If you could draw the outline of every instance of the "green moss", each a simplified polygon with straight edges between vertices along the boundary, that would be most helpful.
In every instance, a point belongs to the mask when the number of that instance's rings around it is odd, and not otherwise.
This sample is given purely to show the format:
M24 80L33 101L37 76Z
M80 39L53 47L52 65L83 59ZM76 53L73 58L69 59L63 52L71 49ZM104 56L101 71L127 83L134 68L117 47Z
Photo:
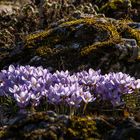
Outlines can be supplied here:
M140 47L140 31L136 29L134 29L127 25L131 22L133 21L129 20L121 20L117 23L119 24L116 26L118 31L121 37L122 36L124 38L126 38L135 39L137 43L138 47ZM137 59L140 60L140 56L138 56Z
M42 138L53 140L58 140L57 137L57 135L52 131L48 131L44 129L37 129L37 130L30 132L32 133L26 133L28 134L25 133L24 135L25 139L36 140Z
M25 115L14 118L15 121L16 119L15 123L9 126L5 129L1 131L0 132L0 138L5 139L11 138L16 140L21 138L26 139L35 140L41 138L46 139L50 139L54 140L63 139L69 140L74 139L78 139L97 138L97 139L102 137L98 134L96 126L96 123L93 116L85 116L81 117L76 116L68 119L67 123L63 122L63 120L59 120L56 118L55 117L53 122L50 121L52 117L50 117L44 112L34 112L36 113L32 113L29 115Z
M140 101L139 97L140 95L137 91L136 93L125 95L124 94L123 99L125 103L127 108L128 108L132 111L134 111L140 108Z
M129 38L133 38L136 39L136 40L138 44L139 47L140 45L140 31L135 29L133 29L129 27L129 28L126 29L126 33Z
M40 33L38 33L27 36L25 48L27 53L31 55L36 55L45 58L41 65L48 67L52 67L59 70L65 69L74 70L79 70L91 67L95 69L98 64L102 61L101 59L109 54L112 59L108 60L107 66L101 67L105 64L101 64L100 67L103 71L109 69L111 64L112 65L116 63L121 52L116 48L116 44L124 44L122 38L135 38L139 45L139 31L137 31L128 26L129 20L124 20L116 22L110 19L106 18L99 18L95 17L93 18L87 18L69 21L63 23L52 29L46 30ZM123 60L128 61L129 53L128 56L124 57Z
M28 35L25 40L27 41L25 42L29 45L26 46L31 46L28 44L32 44L35 45L34 42L36 39L40 39L40 40L44 38L45 37L47 37L52 30L47 30L45 31L33 34Z
M119 31L120 33L123 37L136 39L137 42L140 47L140 31L136 29L134 29L128 26L128 23L133 22L130 20L120 20L119 23L118 28L121 30Z
M7 133L3 130L0 130L0 138L5 136L6 134Z
M103 30L107 32L108 36L109 36L107 40L100 42L95 43L82 49L81 52L82 55L88 55L97 49L99 49L103 47L112 47L116 44L121 42L121 38L118 32L117 31L116 27L110 23L109 22L107 23L103 23L97 24L98 28L100 28L100 30Z
M36 53L40 56L45 56L43 57L51 56L52 55L54 51L50 48L45 46L41 46L43 47L39 47L36 51Z
M134 6L138 5L136 6L140 5L140 1L138 0L131 0L131 1Z
M130 3L127 3L123 0L112 0L108 2L100 8L100 10L101 12L111 10L109 9L114 10L115 10L115 11L120 9L127 8L128 8L128 7L131 2L129 0L128 2Z
M115 26L110 23L104 23L97 20L99 19L95 18L85 18L87 19L82 19L70 21L71 22L66 22L62 24L58 27L50 30L35 34L27 36L26 43L26 47L27 45L29 49L29 47L38 45L41 48L37 49L37 53L41 55L47 54L51 52L51 50L47 48L53 48L54 45L59 44L64 44L64 46L68 46L68 42L74 42L72 41L76 39L71 35L78 31L77 26L79 25L83 25L83 28L80 29L85 31L89 33L89 36L87 33L87 41L85 36L85 39L84 36L84 35L77 39L78 40L82 42L88 42L88 40L91 33L92 36L96 35L94 34L94 30L96 34L97 32L99 37L99 42L95 44L90 43L91 45L87 47L82 44L84 48L81 53L82 54L86 54L90 51L95 49L96 48L106 46L110 44L114 44L118 42L120 42L120 37L115 27ZM93 39L95 38L91 38L91 40ZM45 46L43 45L47 45L47 47ZM85 40L83 40L84 37Z
M67 131L67 136L68 134L69 138L73 138L86 139L91 137L94 138L99 138L100 136L97 132L96 123L92 117L87 116L85 117L73 117L70 121L69 127Z

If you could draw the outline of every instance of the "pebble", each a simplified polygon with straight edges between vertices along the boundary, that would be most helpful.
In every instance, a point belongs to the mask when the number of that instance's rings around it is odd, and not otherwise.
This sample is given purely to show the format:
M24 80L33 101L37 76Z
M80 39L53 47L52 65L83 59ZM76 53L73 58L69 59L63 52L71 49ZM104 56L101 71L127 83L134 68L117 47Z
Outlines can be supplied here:
M51 111L47 111L47 115L51 117L57 117L57 114L53 111L49 110Z

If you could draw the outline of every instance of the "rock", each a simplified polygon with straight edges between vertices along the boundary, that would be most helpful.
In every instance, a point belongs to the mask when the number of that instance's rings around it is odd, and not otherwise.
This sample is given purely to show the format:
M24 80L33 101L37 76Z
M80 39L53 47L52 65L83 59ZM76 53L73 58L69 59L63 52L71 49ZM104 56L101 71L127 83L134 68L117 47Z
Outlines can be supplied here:
M18 120L17 121L10 124L7 127L0 129L0 137L2 140L9 139L13 139L17 140L22 138L23 139L28 139L32 140L41 139L51 139L56 140L60 138L65 140L74 139L78 139L94 138L100 138L100 135L97 133L95 125L95 122L92 117L83 117L71 118L71 120L68 116L64 115L59 115L57 114L58 117L53 119L56 121L50 121L51 116L50 118L45 112L35 112L30 114L23 115L23 118L17 119L20 116L16 116L14 120ZM68 120L69 118L69 121L65 122L65 120ZM87 125L84 124L88 123L87 124Z
M80 44L76 43L74 43L70 46L75 49L76 49L80 48Z
M49 115L51 117L57 117L57 114L53 111L49 110L51 111L47 111L47 115Z
M53 46L58 49L64 48L64 46L60 44Z
M115 124L115 119L114 118L110 118L107 120L106 120L103 118L99 117L95 119L96 121L96 126L98 129L99 133L103 135L103 136L107 134L110 130L114 129L115 127L114 122Z
M36 62L41 60L41 57L37 56L34 56L29 62L29 64Z
M136 122L135 121L130 119L127 119L118 124L116 129L114 129L114 130L107 139L108 140L127 140L131 138L132 139L139 140L140 136L140 124Z
M11 4L9 3L10 4L2 3L4 4L0 4L0 14L4 12L8 13L6 14L11 14L15 11L12 9L19 9L19 6L17 5L12 5L12 2Z
M135 117L135 121L139 122L140 124L140 112L138 112L134 115Z
M129 62L132 61L136 61L134 60L138 58L138 53L139 45L138 47L137 43L135 39L129 39L123 38L121 39L125 42L122 44L116 44L116 46L121 52L119 58L120 59L124 59L122 58L126 57L128 58L129 56Z
M49 117L49 121L50 123L54 123L55 122L55 118L53 117Z
M53 132L57 132L58 130L59 129L55 126L50 126L50 127L49 130L50 128Z
M36 129L36 125L32 124L28 124L23 127L23 131L25 131L29 133L30 132Z
M42 58L40 63L45 67L50 67L50 66L54 69L62 69L77 70L84 66L86 68L91 67L95 69L102 69L103 73L111 71L121 71L125 72L127 67L126 63L130 63L130 62L134 63L132 66L135 65L135 60L139 59L138 52L140 40L138 31L129 27L128 22L118 21L111 18L99 17L95 17L91 18L82 18L77 20L73 20L68 22L64 22L56 27L51 29L47 31L44 31L27 36L25 44L27 45L25 47L29 54L31 48L31 53L33 59L34 55ZM113 62L108 58L112 57ZM130 71L134 71L133 67ZM138 72L134 72L136 76L137 73ZM46 61L42 61L43 58ZM124 61L118 61L122 59ZM37 63L39 62L34 61Z
M123 0L125 1L119 0L113 0L106 2L105 5L103 5L100 9L101 12L106 13L104 14L110 17L113 17L114 15L114 18L125 17L128 13L128 11L132 6L131 0Z
M140 30L140 23L134 22L132 22L128 24L131 28Z
M17 55L21 53L22 53L23 49L23 45L22 42L19 42L10 53L10 57Z
M80 13L82 12L78 10L74 12L72 16L77 19L81 18L82 13Z
M63 115L59 115L57 118L58 121L61 121L67 124L68 120L69 120L69 116Z
M36 20L37 20L37 16L34 9L32 18L21 11L22 16L10 15L2 16L2 29L4 29L4 33L11 40L3 42L4 46L0 48L0 60L1 62L0 67L1 69L11 64L19 65L18 64L24 65L28 64L37 66L41 65L44 67L52 67L54 70L59 69L57 70L68 69L74 71L86 68L101 69L103 73L111 71L121 71L125 72L129 69L128 73L133 74L138 77L140 75L138 71L140 57L139 52L140 41L139 30L134 27L139 28L139 22L134 22L126 20L118 20L114 19L116 15L119 16L115 12L119 13L120 12L125 16L130 14L129 10L134 10L132 5L137 5L139 8L139 3L135 0L130 2L130 0L123 1L119 0L95 2L89 0L82 2L81 0L78 5L74 5L66 3L62 6L56 2L52 2L52 4L48 5L46 0L46 5L47 11L44 16L48 16L44 20L44 28L49 27L45 30L40 30L39 25ZM20 33L29 34L27 33L34 32L24 38ZM104 17L109 14L111 14L110 18ZM74 18L74 13L79 13ZM6 26L10 26L10 28L5 27L5 23L7 23ZM13 46L12 42L17 42ZM64 10L67 11L62 13L62 9ZM31 6L27 5L26 9ZM132 65L128 67L128 63ZM2 36L2 43L3 41L3 34ZM24 43L21 41L25 39ZM110 12L111 9L114 12ZM136 7L137 11L139 9ZM22 23L22 28L20 28ZM14 37L16 38L14 41Z
M18 122L19 124L19 121L25 117L26 116L18 116L17 118L11 119L9 120L8 124L12 125Z

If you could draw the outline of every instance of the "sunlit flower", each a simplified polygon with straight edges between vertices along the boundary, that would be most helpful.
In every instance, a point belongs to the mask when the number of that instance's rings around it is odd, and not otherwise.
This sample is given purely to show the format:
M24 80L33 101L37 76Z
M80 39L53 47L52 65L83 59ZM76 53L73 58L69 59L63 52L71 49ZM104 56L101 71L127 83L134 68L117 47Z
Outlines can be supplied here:
M131 94L140 90L140 79L136 79L127 74L120 72L116 73L112 72L108 74L102 75L100 70L96 71L90 69L87 71L83 71L71 74L69 71L57 71L54 73L50 73L48 69L43 69L43 67L35 67L27 65L28 66L16 66L10 65L8 70L1 70L0 75L0 96L11 96L17 103L21 107L25 107L30 104L31 105L36 106L40 104L40 100L45 97L47 102L51 104L58 105L62 104L68 106L79 107L83 103L88 104L89 102L93 102L97 99L100 99L102 101L106 101L110 102L114 106L118 105L122 103L121 97L125 94Z

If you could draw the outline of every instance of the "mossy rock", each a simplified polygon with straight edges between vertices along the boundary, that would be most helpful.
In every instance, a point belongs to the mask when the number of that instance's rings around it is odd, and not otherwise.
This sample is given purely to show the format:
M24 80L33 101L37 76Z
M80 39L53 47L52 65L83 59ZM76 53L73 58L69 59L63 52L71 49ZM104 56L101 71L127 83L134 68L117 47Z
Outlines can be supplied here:
M137 42L138 46L140 46L140 30L139 29L135 29L135 28L129 26L130 23L134 23L133 22L132 20L121 20L118 22L117 29L122 37L124 38L128 38L135 39Z
M66 115L58 115L54 117L48 115L47 113L43 112L38 112L34 113L18 115L14 118L13 119L13 123L7 126L9 127L5 128L4 127L1 131L0 129L0 136L1 140L9 139L19 140L17 139L22 139L27 140L25 139L32 140L42 139L55 140L70 140L72 139L83 140L87 138L93 138L97 139L101 138L101 135L97 132L96 123L93 117L88 117L90 116L84 117L75 117L69 118L64 116Z
M140 3L138 0L109 0L111 1L106 1L106 3L104 4L99 8L101 13L104 13L106 16L118 19L126 18L127 19L133 19L135 21L140 21L139 15Z
M120 134L119 137L128 138L128 139L133 138L139 138L139 130L140 132L139 124L132 119L124 118L115 118L115 116L110 117L104 116L95 116L91 115L85 116L72 116L71 118L64 115L59 115L51 116L46 112L33 112L35 113L23 114L17 114L17 116L12 119L11 124L10 124L6 127L1 127L0 132L0 139L3 140L11 139L12 140L17 140L21 139L28 140L39 140L37 139L46 140L44 139L51 140L94 140L109 139L113 138L117 140L118 133ZM52 111L51 114L53 114Z
M26 45L27 49L28 47L30 48L34 46L39 47L45 45L54 49L55 45L60 44L68 47L71 46L71 42L77 43L81 43L81 47L83 47L89 43L92 44L96 42L102 42L109 41L111 40L112 42L120 39L118 32L116 30L115 26L114 26L110 23L105 20L107 19L90 18L86 18L84 19L80 19L62 23L62 24L57 27L53 29L47 30L39 33L33 34L32 34L26 37ZM97 35L98 33L98 37Z
M101 135L98 132L96 126L96 122L94 118L95 117L90 116L80 117L73 116L75 117L72 117L69 123L69 125L67 129L67 135L69 139L73 139L73 138L77 140L83 140L92 138L97 139L95 140L101 139Z
M108 1L105 5L102 6L100 10L102 11L109 10L122 10L122 9L126 10L127 7L128 9L131 5L131 0L126 1L124 0L110 0L112 1Z
M35 112L33 113L21 114L17 114L17 116L9 121L9 124L7 128L0 131L0 138L5 140L6 139L16 139L14 140L23 139L36 140L41 138L42 139L46 139L57 140L59 137L59 131L64 130L63 127L65 127L65 124L59 121L58 122L56 117L51 117L45 112Z
M129 59L132 52L128 51L126 55L122 58L120 63L119 57L121 55L125 52L121 51L116 46L117 44L124 45L123 49L128 49L123 40L123 38L134 39L139 46L140 39L139 35L140 35L138 30L132 28L127 24L131 21L123 20L118 21L107 18L103 18L95 17L93 18L84 18L67 22L65 22L58 26L54 28L41 32L29 35L26 38L26 42L25 49L32 55L36 55L46 59L46 61L40 64L48 67L52 67L56 69L62 69L77 70L86 69L91 67L95 69L102 69L103 72L116 71L121 71L123 66L128 66ZM116 63L120 64L120 68L113 68ZM138 56L133 60L138 59Z
M82 65L82 66L87 65L87 60L91 63L90 61L94 61L87 58L88 57L92 55L93 57L93 53L97 51L97 50L106 49L106 47L113 49L113 46L121 42L121 38L118 32L117 33L117 29L112 23L108 22L106 18L85 18L83 19L75 20L67 22L62 23L62 24L55 28L51 29L38 33L27 36L26 41L25 49L34 53L34 55L37 55L44 58L47 58L47 65L50 66L54 67L58 69L75 69Z
M24 65L27 64L34 65L36 66L41 65L44 67L51 67L55 70L66 70L66 69L74 71L92 68L96 70L100 68L104 74L111 71L119 71L131 73L133 75L138 77L139 73L138 71L137 73L133 70L136 70L135 66L140 67L139 63L137 51L135 57L133 57L133 62L129 61L133 52L133 46L129 48L123 38L136 40L136 49L140 44L140 34L138 30L131 28L128 24L133 21L122 20L118 21L110 18L95 17L93 18L83 18L66 22L64 22L56 27L28 35L26 37L24 44L23 50L21 54L17 54L3 61L5 65L9 65L11 63L16 63ZM40 57L40 61L31 61L35 56ZM121 46L121 51L117 46ZM130 63L133 67L131 70ZM128 71L130 67L131 72Z

